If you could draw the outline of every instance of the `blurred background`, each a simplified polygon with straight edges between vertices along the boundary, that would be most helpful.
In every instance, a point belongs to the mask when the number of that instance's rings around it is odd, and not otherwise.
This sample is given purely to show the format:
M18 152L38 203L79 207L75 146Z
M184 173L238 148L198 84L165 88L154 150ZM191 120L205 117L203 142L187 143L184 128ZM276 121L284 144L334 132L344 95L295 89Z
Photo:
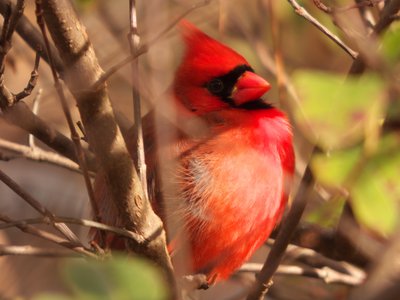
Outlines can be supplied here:
M400 78L400 25L395 22L378 36L371 35L371 24L378 22L386 1L322 1L328 8L334 8L334 13L328 13L317 7L321 1L299 1L302 6L334 35L338 36L350 49L362 57L367 66L363 72L351 70L354 59L326 35L296 13L289 1L255 0L214 0L193 10L187 18L211 36L233 48L247 59L256 71L272 84L272 89L264 96L266 101L284 109L290 118L295 132L296 164L296 179L292 194L296 193L306 166L310 166L315 178L307 194L307 207L293 241L298 246L311 248L335 261L347 261L361 278L379 268L386 252L397 240L400 193ZM56 215L78 218L92 218L82 174L56 165L27 159L6 147L0 145L0 168ZM65 270L65 259L19 256L1 256L0 261L0 299L33 298L45 293L60 293L73 296L78 290ZM73 3L85 26L103 70L107 70L130 54L127 35L129 31L129 0L80 0ZM176 30L172 29L139 58L139 84L143 113L163 105L163 95L170 85L183 49ZM276 276L267 299L354 299L355 284L305 276L285 274ZM138 26L141 42L149 41L198 1L137 0ZM39 81L32 93L24 102L52 127L70 137L69 131L56 95L49 67L43 60L39 68ZM5 83L12 92L19 92L25 87L33 68L35 54L18 35L14 34L12 48L6 58ZM109 79L108 86L113 107L125 124L133 124L131 65L128 64ZM254 278L254 272L240 272L231 279L208 290L195 292L197 299L242 299ZM16 220L37 217L37 213L2 183L0 183L0 213ZM50 151L48 147L36 140L29 142L28 134L0 117L0 139L17 144L37 147ZM0 245L27 245L55 247L15 228L0 231ZM285 264L322 268L318 265L299 261L293 249L284 259ZM269 245L260 249L251 260L256 263L263 263L269 250ZM27 0L25 14L35 25L34 3ZM88 231L85 227L71 226L83 241L88 241ZM74 122L79 121L79 115L72 96L68 95ZM47 230L50 226L40 225Z

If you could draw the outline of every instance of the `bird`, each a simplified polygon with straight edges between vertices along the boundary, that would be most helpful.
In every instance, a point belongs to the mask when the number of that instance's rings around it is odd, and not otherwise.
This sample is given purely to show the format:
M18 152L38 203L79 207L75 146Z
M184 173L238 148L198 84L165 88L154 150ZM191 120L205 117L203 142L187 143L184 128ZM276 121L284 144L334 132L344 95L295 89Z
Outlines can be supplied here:
M245 58L232 49L211 37L186 20L182 20L179 26L185 49L182 60L176 71L170 90L171 97L166 97L167 105L175 109L176 121L161 120L163 129L174 131L169 140L156 141L155 114L151 112L142 119L143 126L149 193L154 209L167 224L172 221L171 230L167 230L169 241L169 250L175 265L186 265L185 272L205 274L209 285L228 278L237 269L264 243L282 217L287 201L295 164L292 128L285 113L260 98L272 87L268 82L256 73ZM119 217L108 195L103 178L97 177L95 187L102 222L116 226L122 226L123 222ZM123 250L122 238L107 234L108 247ZM135 160L134 136L128 134L127 145Z

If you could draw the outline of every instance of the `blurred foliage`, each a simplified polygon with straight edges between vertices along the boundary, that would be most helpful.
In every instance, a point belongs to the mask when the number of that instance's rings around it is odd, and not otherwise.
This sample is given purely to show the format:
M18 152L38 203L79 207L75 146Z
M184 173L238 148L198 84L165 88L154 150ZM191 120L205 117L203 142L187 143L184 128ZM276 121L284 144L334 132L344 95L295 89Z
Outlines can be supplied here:
M376 153L366 158L361 146L339 151L332 152L328 155L324 154L315 155L312 161L312 168L319 181L323 184L340 188L346 188L349 192L352 206L356 217L362 225L384 236L387 236L395 231L398 225L398 209L400 197L400 186L397 181L400 176L400 134L391 134L384 137L380 140ZM354 179L350 178L352 176L356 177Z
M301 101L300 106L294 113L295 123L307 139L314 143L323 151L312 158L311 165L318 182L327 188L334 197L315 207L307 216L308 221L316 222L324 226L333 226L338 220L346 197L342 195L343 190L349 193L348 200L359 223L369 230L386 237L393 233L399 224L397 218L399 213L400 191L398 180L400 173L400 136L396 131L382 132L382 125L388 116L397 122L400 118L398 93L393 93L393 86L399 78L398 72L400 55L400 27L398 23L384 34L381 44L381 55L388 65L378 73L367 73L357 77L323 70L297 69L292 76L294 85ZM394 82L390 80L391 76L395 78Z
M398 225L400 193L400 135L395 133L398 128L388 132L381 132L382 121L389 118L396 121L400 120L400 100L398 94L390 92L394 83L387 74L396 78L399 87L400 37L400 23L394 24L379 40L381 54L385 63L383 74L369 73L356 77L345 77L352 61L338 46L308 22L296 14L286 1L274 1L275 15L279 22L279 36L285 67L290 75L301 102L293 111L294 118L293 127L298 130L311 142L315 142L322 151L311 158L311 167L318 182L332 196L337 191L348 190L350 203L357 219L363 227L382 236L389 236ZM98 299L167 299L167 288L158 271L150 264L140 259L117 258L103 262L68 261L63 270L64 279L71 291L70 297L44 293L35 300ZM249 60L257 72L264 72L273 83L273 76L260 58L260 52L273 60L273 44L268 12L260 1L228 0L225 6L219 6L217 1L190 14L188 18L219 40L226 42ZM120 59L128 52L115 41L125 42L128 28L127 1L74 0L89 30L90 37L105 69L112 65L115 58ZM334 226L340 215L345 200L341 197L321 203L310 203L312 208L307 220L326 226ZM130 68L125 68L112 78L109 87L115 105L120 111L131 112L131 93L130 80L122 80L131 76ZM159 31L166 26L160 20L164 12L155 1L139 1L139 28L146 34ZM345 34L335 25L330 16L317 9L311 1L300 1L305 8L322 23L341 38L345 38ZM171 9L166 19L171 19L182 12L189 1L168 1ZM47 121L59 124L63 117L52 113L42 112ZM229 24L221 35L217 35L219 17L226 17ZM117 25L122 33L119 37L109 28L105 18ZM105 7L104 11L116 13L113 19L95 11L101 4ZM284 291L289 294L288 299L299 299L299 291L288 288ZM279 98L275 85L267 97L274 101ZM19 78L14 75L12 82L20 82L22 86L26 84L26 76ZM22 72L20 68L18 74L25 75L32 70L30 61ZM351 5L354 1L343 0L334 2L339 6ZM337 299L341 297L314 296L308 299ZM141 63L145 65L150 58L148 54L141 57ZM52 86L52 82L44 84L46 77L41 75L42 86ZM301 287L308 292L313 288L302 282ZM266 49L257 49L255 41L260 42ZM226 9L225 14L219 12L220 7ZM297 160L302 162L303 157L298 155ZM24 50L18 53L24 54L31 50ZM17 59L18 65L26 61ZM50 105L43 105L43 109L49 109ZM150 22L145 22L146 13ZM289 288L295 279L291 278ZM179 57L172 57L178 62Z
M167 286L162 277L159 270L149 262L142 259L136 258L118 257L118 256L104 262L94 261L72 260L66 261L63 269L63 273L65 281L72 291L73 296L70 298L63 296L44 294L34 300L40 300L55 299L59 300L70 299L95 300L108 299L115 299L122 300L127 299L160 300L167 299Z
M387 59L389 63L392 63L399 62L400 58L400 24L396 24L393 26L387 31L384 35L382 42L383 53L384 55Z
M379 113L382 109L383 104L382 97L384 93L384 83L382 79L374 74L366 74L360 78L352 77L344 78L343 75L319 71L314 71L305 70L296 72L293 76L294 83L301 100L301 109L295 110L295 116L297 123L309 139L314 140L317 145L326 150L339 149L344 147L353 145L361 140L367 132L365 131L366 125L380 117L375 112Z
M301 70L294 73L293 80L301 100L301 108L295 112L296 121L303 133L326 153L314 155L311 162L312 168L319 183L339 191L347 190L350 196L349 200L355 215L361 225L383 236L387 236L394 232L398 224L397 220L400 197L400 186L396 183L400 177L400 136L396 134L385 135L380 139L380 130L385 116L387 87L383 78L373 73L367 73L360 77L350 77L344 78L342 75L319 71ZM339 218L343 202L340 197L336 197L319 207L310 214L308 220L316 221L323 225L333 225ZM394 58L394 49L399 45L392 41L398 38L396 34L387 35L388 43L386 47L390 57ZM394 47L389 46L390 42Z
M74 0L75 3L78 10L82 12L89 8L93 7L97 1L95 0Z
M64 295L52 293L46 293L41 295L40 295L34 298L33 300L70 300L72 299Z

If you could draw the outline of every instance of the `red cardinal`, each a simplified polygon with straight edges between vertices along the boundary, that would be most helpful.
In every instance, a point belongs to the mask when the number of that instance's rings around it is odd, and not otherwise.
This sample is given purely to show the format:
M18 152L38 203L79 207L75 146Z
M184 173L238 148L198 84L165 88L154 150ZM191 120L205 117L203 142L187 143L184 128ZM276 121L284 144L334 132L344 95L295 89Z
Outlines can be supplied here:
M158 177L156 164L174 161L173 165L163 169L169 182L163 181L163 186L172 186L175 192L173 197L164 191L165 207L171 203L173 209L166 209L167 218L184 227L181 234L174 235L170 248L178 254L183 242L188 244L188 263L193 273L206 273L209 283L226 278L253 254L266 240L281 217L287 200L288 188L294 169L294 157L291 127L284 113L261 100L261 96L270 89L270 84L255 73L246 60L242 56L203 33L187 21L183 21L180 26L187 50L175 76L170 103L177 111L177 123L181 129L173 140L155 147L154 127L151 115L144 118L146 158L150 180ZM96 187L104 222L118 226L124 224L116 216L115 209L98 180ZM108 236L108 244L118 248L117 238ZM155 197L160 204L160 194L156 193ZM164 127L172 127L171 123L165 122Z

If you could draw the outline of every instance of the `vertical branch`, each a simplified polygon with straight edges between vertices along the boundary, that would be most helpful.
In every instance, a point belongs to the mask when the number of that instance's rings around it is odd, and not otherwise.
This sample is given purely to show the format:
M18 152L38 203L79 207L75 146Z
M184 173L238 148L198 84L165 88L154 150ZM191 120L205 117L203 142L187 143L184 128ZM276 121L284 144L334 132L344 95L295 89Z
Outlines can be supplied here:
M41 58L48 62L48 57L46 53L42 37L39 31L33 25L25 15L21 15L20 19L15 28L16 31L24 40L30 47L40 54ZM11 7L11 10L16 10L16 5L10 0L2 0L0 3L0 13L5 16L7 14L7 10ZM56 64L56 68L59 73L62 73L63 67L61 61L56 52L56 50L52 45L51 50L55 64Z
M395 15L399 13L400 7L400 0L392 0L386 4L380 16L380 18L374 28L374 34L379 35L383 33L390 25L395 19ZM359 56L353 62L349 71L349 74L354 75L360 75L365 71L366 67L366 63L363 57Z
M96 203L93 188L91 182L87 164L86 160L81 143L80 137L74 125L72 118L71 113L68 106L66 97L62 86L58 76L56 72L55 64L54 64L50 48L50 44L47 35L45 25L43 18L42 1L40 0L36 0L36 12L37 22L42 33L44 41L46 48L46 52L49 59L49 64L51 68L53 78L55 86L64 114L66 118L73 142L74 142L76 154L77 154L78 162L83 172L85 183L89 197L96 221L100 220L99 210Z
M148 199L147 188L147 181L146 170L145 155L143 137L143 133L141 115L141 104L139 90L139 63L138 59L131 62L132 74L132 90L134 113L134 124L135 136L137 137L135 150L137 155L136 165L138 173L142 186L144 194ZM138 33L137 21L137 17L136 0L129 0L130 31L128 36L130 47L131 55L134 56L139 48L140 41L140 37Z
M89 144L93 150L104 174L106 187L118 212L118 217L126 228L136 233L138 237L136 240L128 240L126 244L129 250L152 260L162 268L171 284L171 291L175 288L172 264L166 246L166 237L162 222L152 209L151 204L145 196L137 173L123 139L120 129L116 123L105 82L108 78L102 78L103 71L100 66L92 45L88 37L84 25L79 21L70 0L41 0L44 16L48 29L64 63L68 67L65 71L65 78L67 86L76 100L79 111Z
M312 187L313 177L309 165L307 167L298 192L294 200L291 208L284 221L273 246L262 269L258 275L255 285L246 300L262 300L272 285L272 276L276 271L282 259L286 249L292 237L304 211L307 201L308 189Z
M4 82L5 59L8 52L11 48L12 43L11 39L18 22L23 13L25 4L23 0L18 0L16 5L13 10L10 3L7 5L5 10L3 26L0 39L0 96L1 106L3 110L11 106L15 103L15 97L6 87Z
M7 53L11 47L11 39L19 20L23 14L25 4L25 0L18 0L16 5L13 10L10 2L6 7L6 12L4 16L4 20L1 37L1 42L0 60L1 72L4 72L4 66L5 58Z

